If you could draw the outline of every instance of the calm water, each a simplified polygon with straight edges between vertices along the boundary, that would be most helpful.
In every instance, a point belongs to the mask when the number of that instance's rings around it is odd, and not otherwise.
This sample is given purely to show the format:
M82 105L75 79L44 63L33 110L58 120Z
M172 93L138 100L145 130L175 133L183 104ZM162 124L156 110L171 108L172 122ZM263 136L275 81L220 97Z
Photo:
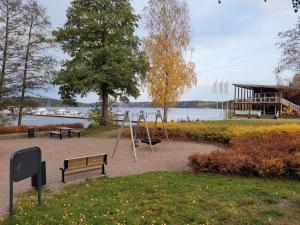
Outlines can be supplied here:
M191 120L197 120L195 119L204 120L219 120L223 118L222 114L222 110L212 109L187 108L186 108L173 108L169 110L168 119L169 121L173 120L175 121L183 119L187 120L188 117ZM58 118L56 117L49 117L29 116L25 116L23 120L23 125L39 125L50 124L73 123L83 123L86 128L90 123L90 121L86 119ZM132 120L136 120L138 114L142 109L146 113L148 121L153 121L155 118L154 114L157 109L155 108L128 108L122 107L124 108L114 108L113 111L116 112L121 112L130 111ZM66 107L63 109L71 110L75 110L79 112L86 112L90 109L87 107ZM52 107L48 109L55 109L55 107Z

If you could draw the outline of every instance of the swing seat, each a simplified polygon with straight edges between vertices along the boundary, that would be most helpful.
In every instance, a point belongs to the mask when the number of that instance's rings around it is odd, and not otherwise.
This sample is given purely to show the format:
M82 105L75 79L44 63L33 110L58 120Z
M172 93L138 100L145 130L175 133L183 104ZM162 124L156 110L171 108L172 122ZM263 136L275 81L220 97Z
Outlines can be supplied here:
M161 143L161 140L157 138L152 138L151 140L151 144L154 145L159 144L157 143ZM145 139L141 139L141 142L149 145L150 143L148 138L143 138Z

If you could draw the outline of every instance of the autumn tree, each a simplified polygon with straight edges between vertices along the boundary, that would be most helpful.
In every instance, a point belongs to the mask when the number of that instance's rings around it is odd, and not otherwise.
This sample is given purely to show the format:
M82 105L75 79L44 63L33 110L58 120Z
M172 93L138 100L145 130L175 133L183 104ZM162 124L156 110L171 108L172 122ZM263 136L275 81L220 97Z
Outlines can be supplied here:
M291 0L292 6L294 9L295 13L297 13L300 8L300 0ZM218 2L220 5L222 1L220 0L218 0ZM267 2L267 0L264 0L264 2Z
M167 122L167 116L169 108L173 107L180 98L186 89L190 88L196 84L196 76L194 70L194 64L185 60L185 55L189 49L191 40L189 11L186 2L179 0L150 0L147 7L144 9L145 13L144 22L148 33L147 37L143 40L145 54L150 64L150 68L147 73L145 78L143 81L152 99L152 102L154 106L162 107L164 111L164 121Z
M23 36L22 45L22 53L20 59L20 73L18 77L18 82L15 86L15 89L19 91L19 107L18 125L21 125L22 121L23 111L25 106L25 100L26 94L35 94L36 91L45 87L45 85L50 84L52 76L54 72L56 60L50 55L50 50L53 46L53 43L51 39L50 23L45 10L36 0L30 0L23 6L22 19Z
M300 40L300 17L299 17L297 22L293 28L288 30L284 32L281 32L278 34L279 40L276 44L282 51L281 57L275 70L276 75L278 75L283 72L288 70L291 71L296 72L296 73L300 71L300 44L299 46Z
M3 100L2 97L10 94L13 90L9 87L14 83L17 72L17 59L19 56L19 38L22 31L20 25L22 9L20 0L0 0L0 103L2 107L7 100Z
M286 82L288 83L284 85L284 83L279 84L279 87L282 94L287 97L291 98L299 95L300 91L300 74L298 73L296 73L291 79Z
M54 83L60 87L60 93L63 99L69 103L74 103L77 95L83 96L90 92L98 93L101 104L100 124L106 124L109 119L109 96L114 97L124 95L138 97L139 91L137 87L140 75L143 74L147 66L139 49L140 45L138 37L134 34L139 17L134 14L129 0L74 0L67 12L67 21L64 26L55 32L56 40L60 43L63 51L71 57L63 63L62 68L56 77Z

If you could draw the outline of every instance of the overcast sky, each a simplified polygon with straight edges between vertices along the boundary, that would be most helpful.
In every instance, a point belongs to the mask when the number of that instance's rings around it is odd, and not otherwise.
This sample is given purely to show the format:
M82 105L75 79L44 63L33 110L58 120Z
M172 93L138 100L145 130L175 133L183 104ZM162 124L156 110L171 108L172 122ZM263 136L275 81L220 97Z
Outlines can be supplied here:
M183 95L181 100L215 100L216 96L212 92L212 85L216 79L237 83L275 84L275 78L273 71L281 54L280 50L276 48L277 36L279 32L289 29L296 23L298 14L294 13L290 0L270 0L265 3L264 0L223 0L220 6L217 0L187 0L190 11L191 22L192 26L192 46L194 50L192 59L196 66L196 71L198 82L197 86L188 91ZM39 2L47 8L47 12L52 22L53 28L62 26L66 20L66 9L69 7L71 0L39 0ZM143 9L147 5L147 0L132 0L132 5L136 14L141 14ZM78 100L85 102L93 102L97 100L97 96L93 93L88 96ZM56 98L60 98L55 89L43 95ZM136 101L141 101L150 100L147 94L143 93ZM136 33L141 36L146 33L140 28ZM226 98L232 98L232 87L231 92ZM287 72L284 76L291 76Z

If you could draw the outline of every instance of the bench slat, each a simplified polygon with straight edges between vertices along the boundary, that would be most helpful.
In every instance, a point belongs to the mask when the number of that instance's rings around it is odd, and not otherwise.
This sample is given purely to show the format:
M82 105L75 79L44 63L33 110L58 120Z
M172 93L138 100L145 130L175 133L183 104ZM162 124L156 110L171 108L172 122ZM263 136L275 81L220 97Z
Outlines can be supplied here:
M101 156L92 156L87 158L87 164L88 168L90 166L97 166L101 165L105 163L105 156L103 155L99 155Z
M50 133L59 135L63 133L59 131L50 131Z
M101 166L93 166L95 167L82 168L70 170L66 170L65 173L65 175L77 174L78 173L86 172L100 169L103 167Z
M70 170L74 169L85 168L87 167L87 158L85 157L83 158L68 160L67 168L64 168Z
M62 172L62 182L65 182L65 175L73 174L78 173L85 172L98 169L102 169L102 175L105 175L105 167L103 166L107 165L107 154L102 154L100 155L96 155L81 157L69 159L65 159L64 162L64 168L59 168Z

